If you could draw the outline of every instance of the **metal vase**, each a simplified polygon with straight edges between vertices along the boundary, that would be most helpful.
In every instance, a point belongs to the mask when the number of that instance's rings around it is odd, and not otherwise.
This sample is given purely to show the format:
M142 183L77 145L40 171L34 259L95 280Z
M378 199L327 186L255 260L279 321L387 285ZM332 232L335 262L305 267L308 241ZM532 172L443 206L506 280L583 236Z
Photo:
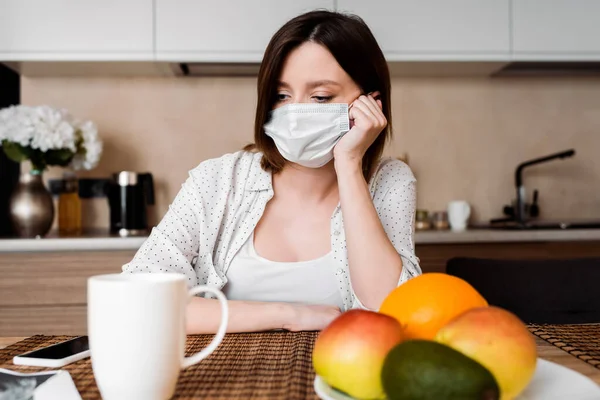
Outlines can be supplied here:
M49 191L44 185L41 172L35 171L24 173L20 175L19 182L10 198L10 215L14 231L19 237L28 238L42 237L46 235L51 228L54 218L54 206L52 197Z

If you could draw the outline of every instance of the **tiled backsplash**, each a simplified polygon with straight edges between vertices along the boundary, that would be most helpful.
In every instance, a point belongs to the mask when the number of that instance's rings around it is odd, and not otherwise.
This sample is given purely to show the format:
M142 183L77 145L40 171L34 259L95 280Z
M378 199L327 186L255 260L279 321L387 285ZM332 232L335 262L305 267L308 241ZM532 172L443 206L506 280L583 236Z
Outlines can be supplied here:
M546 218L600 218L600 79L495 79L483 78L409 79L393 78L393 104L394 140L387 150L388 155L398 156L406 152L418 180L419 207L431 210L443 209L449 200L465 199L473 205L473 220L481 221L500 216L502 207L514 197L514 169L519 162L573 147L578 152L574 158L533 167L524 173L527 189L539 189L542 216ZM76 115L96 121L105 144L104 156L97 170L80 174L85 177L105 177L117 170L149 171L154 173L157 199L153 220L160 218L186 178L188 171L206 159L237 150L252 140L256 90L254 78L22 78L22 102L28 105L45 104L67 108ZM84 225L88 227L108 227L108 207L104 198L84 201ZM47 176L59 176L61 171L55 168Z

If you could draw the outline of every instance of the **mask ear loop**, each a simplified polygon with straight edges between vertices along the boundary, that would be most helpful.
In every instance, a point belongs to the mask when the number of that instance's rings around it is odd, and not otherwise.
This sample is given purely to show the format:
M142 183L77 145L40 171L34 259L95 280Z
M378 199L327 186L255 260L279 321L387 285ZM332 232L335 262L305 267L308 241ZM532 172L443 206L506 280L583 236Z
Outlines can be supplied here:
M352 102L352 103L348 105L348 112L349 128L351 129L354 125L354 119L350 117L350 110L352 109L354 102Z

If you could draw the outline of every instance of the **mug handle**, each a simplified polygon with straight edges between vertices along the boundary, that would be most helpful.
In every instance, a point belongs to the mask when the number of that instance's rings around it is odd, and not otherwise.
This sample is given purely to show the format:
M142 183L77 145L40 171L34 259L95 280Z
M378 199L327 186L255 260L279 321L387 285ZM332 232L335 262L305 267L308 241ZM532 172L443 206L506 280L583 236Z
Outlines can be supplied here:
M207 286L198 286L191 289L189 292L190 297L202 292L207 292L216 296L221 306L221 323L214 338L208 346L199 352L189 357L184 357L182 364L182 368L186 368L190 366L198 363L211 354L221 343L225 335L228 321L228 307L227 300L223 293L217 289Z

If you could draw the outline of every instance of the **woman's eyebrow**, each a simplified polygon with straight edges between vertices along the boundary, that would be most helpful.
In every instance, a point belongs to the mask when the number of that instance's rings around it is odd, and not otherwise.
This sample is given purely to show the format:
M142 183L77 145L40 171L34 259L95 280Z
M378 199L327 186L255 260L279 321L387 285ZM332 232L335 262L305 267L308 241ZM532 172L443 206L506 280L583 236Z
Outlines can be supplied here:
M316 81L308 82L306 85L307 88L312 89L316 87L329 85L332 86L341 86L339 83L331 80L320 80ZM286 82L282 81L278 81L278 87L281 88L291 88L291 85Z
M330 80L320 80L318 81L309 82L305 85L309 88L312 89L316 87L323 86L341 86L340 84L334 81Z

